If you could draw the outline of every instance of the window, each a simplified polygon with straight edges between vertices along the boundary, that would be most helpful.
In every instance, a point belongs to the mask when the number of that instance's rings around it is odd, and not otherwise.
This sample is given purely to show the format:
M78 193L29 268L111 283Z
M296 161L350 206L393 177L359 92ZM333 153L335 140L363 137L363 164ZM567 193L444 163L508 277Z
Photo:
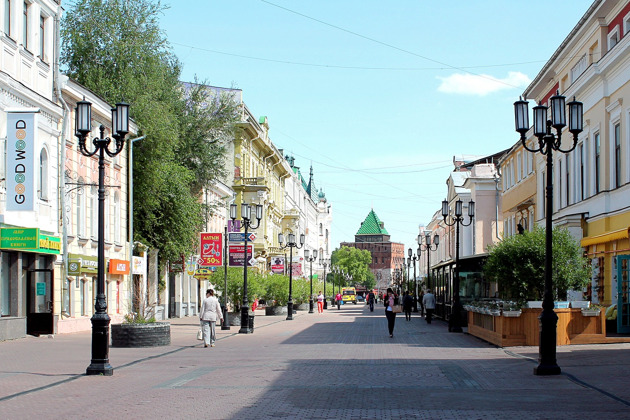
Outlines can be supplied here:
M584 143L579 144L577 151L578 167L578 178L579 176L578 183L578 195L577 200L580 201L585 198L585 189L584 168Z
M44 16L40 16L40 32L39 36L40 44L40 50L39 54L42 61L46 61L46 57L45 53L46 51L45 45L46 41L45 30L45 18Z
M121 243L121 219L120 196L120 192L115 192L114 197L114 241L117 245Z
M324 224L320 223L319 228L319 234L322 235L323 235L323 225Z
M42 200L48 200L48 158L46 149L42 148L40 155L40 163L38 183L37 188L38 194L38 198Z
M80 312L81 316L83 316L87 315L86 311L86 307L85 303L86 299L86 281L82 280L78 281L78 282L80 289Z
M522 175L521 164L522 163L521 158L521 154L519 153L517 154L516 163L516 169L517 171L516 180L518 183L522 179Z
M29 49L29 37L28 24L29 16L28 18L29 12L29 4L26 2L24 2L23 7L23 45L25 49Z
M85 187L81 184L84 184L84 180L81 176L78 180L78 189L76 190L77 198L76 202L77 226L77 235L81 238L85 238L85 225L86 221L85 214L85 196L86 192Z
M624 36L630 31L630 13L628 13L624 18L623 22L624 30L623 32Z
M91 240L98 240L98 188L95 186L91 186L91 212L90 216L91 226Z
M621 160L620 127L619 123L614 126L614 166L615 164L614 171L615 171L614 176L614 187L618 189L621 185Z
M595 181L594 179L595 194L599 193L601 189L600 188L600 161L601 151L600 134L596 133L594 137L594 146L595 150L594 157L594 169Z
M5 0L4 21L4 31L6 35L11 36L11 0Z
M566 155L565 162L565 166L566 188L566 206L570 205L571 202L570 199L570 155Z
M613 29L609 31L608 38L608 51L609 51L618 43L620 39L619 32L619 27L617 24Z
M62 281L62 305L61 312L66 316L71 316L70 305L70 299L71 285L69 277L65 277Z

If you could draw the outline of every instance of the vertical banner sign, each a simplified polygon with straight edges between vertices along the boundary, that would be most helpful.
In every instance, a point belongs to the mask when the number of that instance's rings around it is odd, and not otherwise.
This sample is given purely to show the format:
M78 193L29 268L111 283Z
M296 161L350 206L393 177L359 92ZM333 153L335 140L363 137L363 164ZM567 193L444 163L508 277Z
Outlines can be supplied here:
M8 112L7 117L6 169L6 211L34 211L35 193L35 144L36 114L32 112Z
M282 257L272 257L271 260L271 269L274 274L282 274L284 273L285 265L284 257L280 256Z
M234 267L244 267L244 253L245 249L243 245L229 245L229 249L228 253L229 259L229 266ZM253 245L247 245L248 253L248 260L247 267L253 267L252 261L253 249Z
M217 267L223 265L223 233L200 233L200 256L199 265L203 267Z

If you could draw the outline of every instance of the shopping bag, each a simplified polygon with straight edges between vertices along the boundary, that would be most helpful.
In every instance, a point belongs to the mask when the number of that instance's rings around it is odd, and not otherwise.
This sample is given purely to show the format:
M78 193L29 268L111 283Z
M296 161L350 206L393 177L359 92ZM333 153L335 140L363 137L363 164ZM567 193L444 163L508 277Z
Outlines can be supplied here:
M402 306L400 305L394 305L392 308L393 313L402 313Z
M203 340L203 332L201 327L200 327L197 333L197 340Z

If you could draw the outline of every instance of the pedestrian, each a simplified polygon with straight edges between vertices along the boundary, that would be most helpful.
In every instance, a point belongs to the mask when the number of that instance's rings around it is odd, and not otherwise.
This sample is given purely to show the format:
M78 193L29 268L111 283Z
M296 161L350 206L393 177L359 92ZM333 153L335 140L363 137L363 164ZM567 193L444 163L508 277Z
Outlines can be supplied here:
M255 297L251 307L252 312L255 312L259 304L258 298Z
M323 309L325 297L320 290L319 293L317 297L317 301L318 313L321 314L323 313Z
M342 302L342 297L341 293L337 293L336 298L336 302L338 309L339 310L340 310L341 300Z
M423 317L425 312L423 301L424 293L424 291L420 291L420 294L418 300L420 307L420 317Z
M206 293L206 297L203 301L200 312L200 318L203 334L204 347L215 346L216 337L215 328L217 320L223 322L223 317L220 305L217 298L214 295L214 289L207 289Z
M395 323L396 315L394 311L393 312L394 306L398 304L398 297L396 297L392 289L388 287L387 294L384 298L384 305L386 309L385 312L388 324L388 330L391 338L393 338L393 334Z
M411 320L411 315L413 304L413 299L410 294L408 290L404 292L403 301L403 310L405 314L406 320L409 321Z
M426 292L423 297L423 302L424 308L426 312L426 320L427 324L431 324L433 312L434 312L436 302L435 297L430 288Z
M374 291L370 291L368 295L368 305L369 303L370 312L373 312L374 308L375 298L375 294L372 292Z

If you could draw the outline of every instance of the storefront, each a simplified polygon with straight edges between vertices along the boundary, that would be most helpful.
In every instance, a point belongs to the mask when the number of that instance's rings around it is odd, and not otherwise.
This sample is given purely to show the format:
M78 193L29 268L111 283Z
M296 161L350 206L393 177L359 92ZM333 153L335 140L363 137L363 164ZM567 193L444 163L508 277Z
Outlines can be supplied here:
M44 334L52 334L56 332L54 292L55 280L59 275L55 271L55 263L60 252L61 244L60 238L43 233L37 228L3 227L0 232L0 340L12 339L23 337L27 334L37 335Z

